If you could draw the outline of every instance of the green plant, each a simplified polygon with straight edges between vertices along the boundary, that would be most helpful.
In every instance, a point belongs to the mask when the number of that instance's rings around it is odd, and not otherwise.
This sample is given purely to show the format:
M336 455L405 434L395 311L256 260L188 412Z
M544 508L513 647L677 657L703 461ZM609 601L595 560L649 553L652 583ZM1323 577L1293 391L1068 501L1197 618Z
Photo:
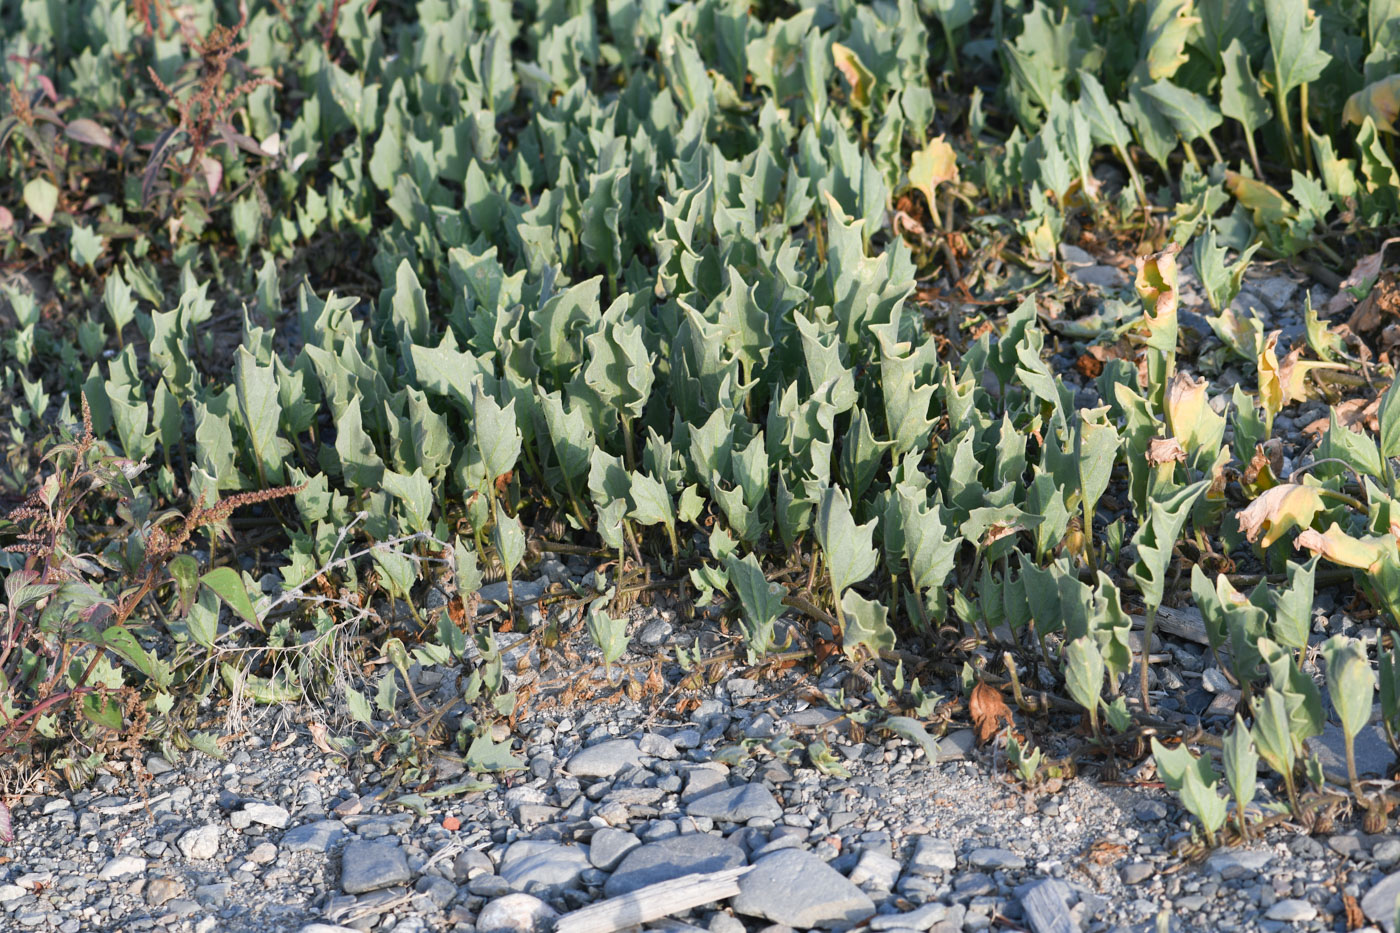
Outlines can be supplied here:
M5 548L25 561L7 575L3 641L0 645L0 756L9 768L22 767L40 745L53 745L65 738L71 743L53 765L72 785L84 784L109 753L155 737L172 750L194 747L219 757L214 737L186 729L187 698L175 696L177 683L200 674L207 691L211 664L220 659L216 618L220 602L247 623L262 627L242 576L226 565L205 570L186 552L197 532L222 526L236 509L294 495L301 487L285 487L230 496L209 505L196 504L184 514L156 511L130 484L145 466L107 453L95 439L89 409L84 400L81 430L50 448L43 457L50 470L26 502L9 513L19 541ZM84 554L74 526L101 512L121 516L125 526L113 529L96 561ZM158 612L155 626L137 613L149 604ZM174 640L174 652L156 650L152 644Z
M1207 756L1195 756L1183 745L1168 749L1153 737L1152 742L1153 755L1159 773L1168 789L1180 795L1183 805L1200 821L1208 846L1215 847L1216 833L1224 826L1227 814L1226 801L1217 791L1219 777Z
M696 685L730 664L845 657L898 735L929 744L946 711L902 665L918 661L969 684L1004 669L1024 710L1042 693L1087 710L1098 753L1154 719L1149 650L1162 608L1194 600L1241 693L1257 753L1284 778L1296 814L1301 743L1322 729L1322 695L1304 671L1318 570L1348 572L1391 627L1400 624L1400 554L1393 537L1400 390L1382 397L1375 439L1333 417L1311 461L1273 426L1299 400L1377 379L1308 306L1305 341L1291 350L1237 303L1252 259L1298 256L1344 275L1342 256L1368 253L1400 216L1392 137L1398 32L1381 12L1285 0L1249 5L913 2L741 6L730 2L393 6L366 1L253 5L76 0L59 10L0 9L0 254L18 274L2 283L0 493L21 496L53 422L85 390L95 443L148 470L125 478L130 521L297 488L231 531L236 554L272 568L264 598L218 554L206 578L173 553L167 566L188 605L154 659L199 670L198 687L271 702L340 690L374 753L392 749L408 780L426 775L419 696L405 671L479 652L455 746L484 770L514 766L497 720L513 721L524 698L506 689L504 636L528 638L541 659L576 627L631 686L625 608L663 586L717 607L738 637L732 652L676 651ZM553 615L528 632L516 591L551 546L597 560L590 585L548 596ZM1065 277L1063 245L1088 246L1137 274L1089 301ZM1090 408L1049 360L1083 343L1103 357ZM1222 346L1192 356L1187 255ZM1340 711L1362 679L1356 650L1337 646L1328 687ZM14 613L28 618L59 597L13 562ZM1226 764L1243 833L1249 746L1236 723ZM163 578L117 629L166 624L155 606L174 594ZM1146 619L1136 701L1125 688L1133 612ZM372 652L388 661L371 685L326 670ZM1210 837L1220 826L1204 772L1189 790ZM420 642L385 630L379 606L403 606ZM1394 669L1379 678L1388 728L1399 729ZM1218 394L1230 356L1258 385ZM505 581L504 613L474 598L484 579ZM434 618L424 594L456 587ZM240 617L220 633L219 599ZM1289 543L1320 558L1290 563Z

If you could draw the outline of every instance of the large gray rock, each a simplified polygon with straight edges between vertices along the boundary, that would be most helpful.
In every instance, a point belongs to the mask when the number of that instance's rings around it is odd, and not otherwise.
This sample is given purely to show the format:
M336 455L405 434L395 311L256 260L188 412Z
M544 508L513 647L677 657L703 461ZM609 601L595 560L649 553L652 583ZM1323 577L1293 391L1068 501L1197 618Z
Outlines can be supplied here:
M106 881L128 877L144 873L147 866L147 859L133 856L118 856L108 861L100 871L98 875L99 880Z
M308 852L327 853L347 832L346 824L338 820L324 820L297 826L287 831L281 838L280 847L288 852Z
M476 919L476 933L532 933L549 925L558 915L556 911L538 898L522 893L512 893L487 903Z
M640 840L633 833L609 827L597 830L591 838L589 848L589 859L594 866L605 871L613 870L627 853L641 845Z
M695 833L672 837L637 847L627 854L604 886L605 897L616 897L657 882L672 880L689 874L714 872L743 865L747 860L743 850L727 840L710 834Z
M546 841L521 840L509 845L501 861L500 876L518 891L535 892L566 888L574 884L582 872L590 867L587 846L572 846Z
M1396 756L1390 748L1382 726L1379 722L1371 722L1360 731L1355 740L1354 753L1358 774L1362 777L1389 777L1389 771L1396 763ZM1308 738L1305 742L1307 750L1317 755L1324 769L1346 775L1346 762L1343 732L1338 725L1327 722L1321 735Z
M1255 876L1260 871L1272 860L1273 852L1266 850L1255 850L1251 851L1228 849L1220 849L1208 858L1205 866L1207 870L1218 874L1226 881Z
M565 770L574 777L593 778L608 778L627 768L639 766L644 756L637 742L626 739L616 739L602 742L582 749L573 755L565 766Z
M413 878L405 855L398 845L355 840L347 846L342 858L342 889L348 894L361 894L405 883Z
M975 746L975 735L971 729L964 729L955 731L940 739L938 745L938 762L944 762L962 760L970 757Z
M874 931L895 930L899 929L921 931L926 930L946 918L950 910L949 906L935 901L924 905L918 909L905 913L879 915L870 919L868 927Z
M217 824L207 824L189 830L182 834L176 842L177 847L187 860L204 860L212 858L218 853L221 830Z
M1054 879L1047 879L1032 884L1020 894L1020 898L1024 916L1033 933L1077 933L1079 926L1072 918L1069 911L1069 888L1064 882Z
M730 904L737 913L765 919L797 929L845 929L866 920L875 913L875 906L869 896L815 855L797 849L786 849L765 857L757 862L753 870L740 879L740 891Z
M1128 277L1120 270L1114 267L1105 265L1094 265L1083 268L1073 269L1070 274L1079 282L1086 286L1093 286L1105 291L1115 291L1126 287L1128 283Z
M1385 933L1396 933L1395 920L1397 904L1400 899L1400 871L1389 875L1369 890L1361 900L1360 905L1366 917L1380 926Z
M244 804L243 808L230 814L230 824L236 829L245 829L250 825L255 823L280 829L285 828L290 818L289 811L282 806L263 802L249 802Z
M1025 859L1011 851L1000 848L985 847L974 850L969 856L968 860L975 867L989 871L1002 869L1017 870L1024 868L1026 864Z
M783 811L769 790L761 785L746 784L723 789L695 799L686 806L687 816L702 817L725 822L742 823L754 818L779 819Z
M956 851L950 840L924 835L918 837L906 869L913 874L935 876L955 871L957 863Z

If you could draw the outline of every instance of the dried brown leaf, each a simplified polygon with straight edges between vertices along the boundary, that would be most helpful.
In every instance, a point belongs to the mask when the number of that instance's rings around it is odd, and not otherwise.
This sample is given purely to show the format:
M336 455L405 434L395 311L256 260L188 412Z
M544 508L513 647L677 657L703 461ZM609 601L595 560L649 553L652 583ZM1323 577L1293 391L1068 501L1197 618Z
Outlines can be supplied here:
M994 687L984 682L979 682L974 688L969 699L969 709L979 744L984 744L992 739L1002 728L1013 724L1012 715L1000 692Z

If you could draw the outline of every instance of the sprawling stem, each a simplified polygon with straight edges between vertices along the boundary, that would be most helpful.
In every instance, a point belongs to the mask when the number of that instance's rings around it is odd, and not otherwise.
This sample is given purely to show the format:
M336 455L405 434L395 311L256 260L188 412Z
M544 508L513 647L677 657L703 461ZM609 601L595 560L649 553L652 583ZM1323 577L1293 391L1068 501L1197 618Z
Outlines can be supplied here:
M1152 715L1152 709L1149 694L1149 669L1151 644L1154 632L1158 607L1154 605L1149 605L1146 612L1140 660L1140 684L1142 708L1147 715Z

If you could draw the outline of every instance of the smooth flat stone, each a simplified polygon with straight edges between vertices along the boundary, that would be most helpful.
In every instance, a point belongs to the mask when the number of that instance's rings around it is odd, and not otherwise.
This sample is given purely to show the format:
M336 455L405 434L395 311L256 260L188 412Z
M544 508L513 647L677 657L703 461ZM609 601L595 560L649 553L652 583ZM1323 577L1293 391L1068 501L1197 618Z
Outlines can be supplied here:
M491 901L484 906L476 920L476 933L532 933L551 924L558 914L552 907L532 895L521 893L512 893Z
M770 791L760 785L746 784L727 788L696 798L686 805L686 815L693 817L704 817L723 822L743 823L755 818L778 819L782 816L782 810Z
M521 840L510 845L501 861L500 876L518 891L532 892L565 888L574 884L583 871L590 868L588 847L544 841Z
M747 861L744 851L734 844L720 837L706 833L695 833L672 837L637 847L626 855L604 886L605 897L615 897L658 882L670 880L694 873L708 873L741 866Z
M338 841L347 834L346 824L338 820L324 820L297 826L287 831L281 838L280 847L290 852L313 852L328 853Z
M342 873L341 888L348 894L362 894L409 882L413 878L405 855L399 846L365 841L354 841L347 846L342 857Z
M605 741L582 749L570 757L564 769L572 776L587 778L609 778L626 768L640 766L644 756L637 742L625 738Z
M1385 933L1396 933L1395 920L1397 901L1400 897L1400 871L1387 876L1369 890L1361 900L1360 905L1365 916L1380 926Z
M797 929L844 929L858 924L875 914L875 906L870 897L820 858L808 852L788 848L757 861L753 870L740 879L740 893L730 902L734 911L748 916L762 918Z

